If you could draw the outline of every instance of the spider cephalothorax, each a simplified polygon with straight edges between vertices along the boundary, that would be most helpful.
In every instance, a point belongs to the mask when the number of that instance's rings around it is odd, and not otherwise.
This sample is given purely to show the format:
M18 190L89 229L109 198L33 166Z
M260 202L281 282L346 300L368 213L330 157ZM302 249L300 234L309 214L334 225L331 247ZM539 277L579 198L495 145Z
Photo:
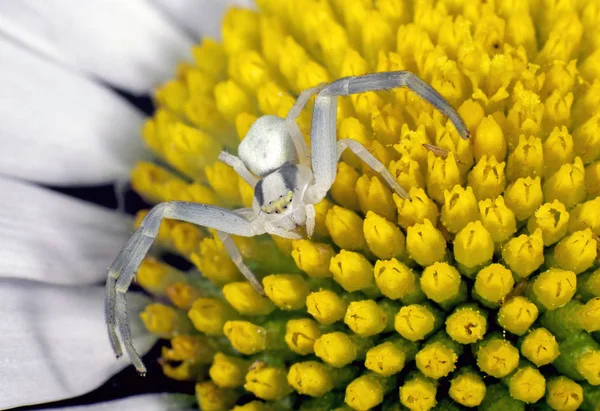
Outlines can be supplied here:
M257 291L264 294L261 283L243 261L240 253L230 235L249 237L266 233L294 239L301 238L297 228L305 225L307 235L312 236L315 223L315 205L326 196L336 178L336 165L343 151L349 149L372 168L400 197L408 198L406 191L400 187L388 169L357 141L348 139L336 140L337 97L371 91L408 87L447 116L464 139L469 137L465 125L455 110L432 88L413 74L405 71L397 71L342 78L328 84L311 88L301 93L285 120L274 116L263 116L256 120L239 146L238 157L223 151L218 158L232 167L255 190L253 208L233 210L192 202L173 201L156 205L143 220L140 227L131 237L108 270L106 313L109 336L115 353L120 357L122 349L118 336L120 334L127 352L137 370L143 374L145 368L133 346L125 298L125 294L143 259L157 235L161 221L165 218L180 220L215 229L233 261ZM295 121L312 95L316 95L310 133L311 153Z

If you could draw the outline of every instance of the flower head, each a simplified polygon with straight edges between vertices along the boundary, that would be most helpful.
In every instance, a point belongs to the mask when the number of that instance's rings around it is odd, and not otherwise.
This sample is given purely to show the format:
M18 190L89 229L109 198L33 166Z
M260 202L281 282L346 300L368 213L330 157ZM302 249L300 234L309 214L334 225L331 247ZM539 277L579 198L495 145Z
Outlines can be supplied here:
M294 241L273 237L257 239L234 238L244 258L261 277L266 298L252 292L226 254L220 238L202 230L195 247L178 250L196 266L189 278L207 277L214 285L210 296L199 296L187 313L197 331L210 335L218 346L209 380L197 384L200 406L230 407L245 388L268 407L300 393L299 403L317 401L332 409L345 404L354 409L367 409L386 403L428 411L447 396L467 407L503 402L519 405L546 402L553 408L574 409L596 392L600 345L589 335L596 325L561 314L561 321L551 320L578 299L591 300L597 295L593 271L598 263L597 185L600 156L597 85L600 80L597 27L600 17L595 2L476 2L443 0L439 2L315 0L294 1L258 0L258 10L231 8L223 19L221 44L207 38L194 49L195 64L182 64L176 77L155 91L159 109L147 122L143 139L164 165L140 165L132 175L134 187L149 201L189 199L232 207L250 206L252 191L233 169L216 161L221 146L234 152L255 118L265 113L285 117L301 90L345 76L356 76L375 71L410 70L432 85L462 116L473 139L464 141L446 119L406 89L357 94L339 99L337 114L338 137L359 141L386 166L411 199L399 198L355 155L344 153L329 197L315 208L316 237ZM296 123L305 138L311 133L311 101ZM537 367L553 363L561 376L556 377ZM171 235L158 236L161 244L175 243ZM491 384L486 376L501 379L502 384ZM158 334L176 329L155 326ZM592 304L580 313L594 312Z

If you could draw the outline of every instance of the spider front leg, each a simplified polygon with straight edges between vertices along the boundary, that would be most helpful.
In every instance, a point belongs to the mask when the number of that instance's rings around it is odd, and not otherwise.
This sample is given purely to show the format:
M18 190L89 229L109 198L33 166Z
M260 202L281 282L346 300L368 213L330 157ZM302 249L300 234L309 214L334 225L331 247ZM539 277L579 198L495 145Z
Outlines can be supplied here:
M315 203L323 199L334 182L336 175L337 163L342 152L345 148L349 148L364 161L377 171L398 195L408 198L407 193L397 184L389 171L358 142L340 140L336 143L336 125L337 97L371 91L376 91L402 87L407 87L431 104L451 120L462 138L469 138L469 134L465 124L456 111L441 95L430 86L415 75L406 71L396 71L394 72L374 73L361 76L341 78L324 87L318 94L315 100L311 131L312 168L314 176L314 184L306 191L311 203Z
M292 108L289 111L285 119L286 125L296 149L299 161L300 164L309 166L310 162L310 156L308 148L301 131L297 123L297 120L304 108L312 96L320 92L327 84L321 84L305 90L301 92Z
M110 342L117 357L121 356L123 352L118 336L119 333L126 351L137 371L143 374L146 370L133 344L125 295L138 270L141 263L157 235L161 223L164 218L179 220L217 230L224 233L249 237L265 233L264 227L246 218L247 210L241 210L240 214L223 208L192 202L173 201L156 205L142 221L141 225L134 233L112 263L108 270L107 290L105 304L105 312ZM261 285L254 275L241 261L237 248L230 238L225 238L225 247L239 267L240 262L246 269L241 271L255 287L264 293Z
M410 199L409 195L397 182L389 170L360 143L350 139L343 139L336 142L336 123L337 97L319 95L315 103L315 109L313 113L313 129L311 133L312 161L314 177L314 183L307 189L306 200L311 203L316 204L324 198L335 180L337 169L337 164L344 150L348 148L382 177L382 178L399 197Z

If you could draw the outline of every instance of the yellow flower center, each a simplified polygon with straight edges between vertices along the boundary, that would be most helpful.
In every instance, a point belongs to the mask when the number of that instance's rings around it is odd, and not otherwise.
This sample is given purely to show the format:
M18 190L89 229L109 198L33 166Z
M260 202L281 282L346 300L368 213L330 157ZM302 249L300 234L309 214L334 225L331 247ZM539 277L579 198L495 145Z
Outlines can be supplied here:
M253 190L232 168L216 159L222 149L234 153L251 125L262 114L285 117L301 91L341 77L408 69L431 85L458 110L473 138L464 141L444 117L407 88L340 97L337 114L338 138L356 139L384 164L412 199L401 199L355 154L344 152L327 199L316 205L314 237L295 241L270 236L234 239L245 261L262 280L268 297L261 297L245 280L213 231L173 220L163 222L157 240L161 246L189 260L195 268L186 274L147 257L136 279L148 292L170 299L171 305L152 303L142 315L149 330L172 342L159 359L167 376L198 381L196 395L203 410L337 409L369 409L380 405L425 411L437 406L524 407L524 403L544 403L557 410L573 410L599 402L600 348L598 313L600 225L600 6L596 0L257 0L258 11L230 8L222 24L222 43L208 38L193 49L194 62L180 63L175 77L155 91L157 110L142 129L143 139L159 161L138 163L132 172L133 188L151 203L184 200L235 208L252 206ZM311 101L296 121L309 143L312 105ZM270 207L283 208L288 197ZM255 400L234 405L251 394ZM552 363L556 372L540 367Z

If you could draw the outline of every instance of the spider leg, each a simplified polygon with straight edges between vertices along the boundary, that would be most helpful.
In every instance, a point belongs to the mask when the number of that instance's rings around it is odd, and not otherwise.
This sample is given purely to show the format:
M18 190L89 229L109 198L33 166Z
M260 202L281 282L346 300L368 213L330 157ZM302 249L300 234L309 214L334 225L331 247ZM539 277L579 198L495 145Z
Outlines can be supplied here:
M303 237L298 233L281 228L277 225L267 220L267 221L263 222L267 233L278 236L284 238L290 239L297 240Z
M311 238L314 233L314 230L316 222L316 212L315 208L313 204L310 203L305 205L306 219L306 223L305 225L306 229L306 233L309 238Z
M307 191L307 200L313 203L320 201L326 194L335 180L337 164L341 150L349 148L358 155L376 171L380 173L385 181L401 196L408 197L403 189L398 190L399 186L391 184L390 178L393 178L380 162L358 143L352 143L344 142L339 145L336 144L336 127L337 97L371 91L383 90L401 87L407 87L434 106L452 121L462 138L469 138L469 133L464 123L458 114L442 96L430 86L415 75L406 71L394 71L396 72L374 73L361 76L341 78L329 84L320 91L316 97L312 120L311 135L312 168L314 176L314 183Z
M248 281L253 287L256 290L262 295L266 295L263 287L261 283L243 261L242 256L238 248L230 234L221 231L217 231L217 234L231 258L233 262Z
M310 156L308 148L297 122L296 122L302 111L312 96L320 92L327 84L321 84L314 87L304 90L298 97L295 103L286 116L285 122L293 142L295 146L300 164L308 166L310 165Z
M381 176L388 185L401 197L406 199L410 199L408 193L398 184L396 180L383 163L382 163L369 152L362 144L355 140L349 139L343 139L338 141L337 142L337 162L345 149L349 149Z
M391 72L374 73L361 76L341 78L327 85L319 94L319 96L325 95L332 96L341 96L361 93L371 91L377 91L403 87L407 87L433 106L451 120L461 137L465 139L469 139L469 133L466 126L461 118L454 108L433 88L413 73L406 71L393 71Z
M227 152L223 151L218 156L219 160L232 167L236 173L242 177L251 187L255 187L259 179L250 172L241 160L240 158Z
M117 356L121 356L123 351L118 336L120 334L125 350L139 373L143 374L146 370L139 356L134 347L129 325L129 319L125 294L134 278L144 257L149 250L158 233L159 227L164 218L179 220L214 229L225 233L249 237L261 234L265 232L264 228L247 218L248 212L244 209L240 214L223 208L198 203L178 201L173 201L160 204L151 209L142 222L112 263L108 270L107 291L105 303L105 311L109 337L113 349ZM260 284L249 270L243 274L254 279L253 285Z

